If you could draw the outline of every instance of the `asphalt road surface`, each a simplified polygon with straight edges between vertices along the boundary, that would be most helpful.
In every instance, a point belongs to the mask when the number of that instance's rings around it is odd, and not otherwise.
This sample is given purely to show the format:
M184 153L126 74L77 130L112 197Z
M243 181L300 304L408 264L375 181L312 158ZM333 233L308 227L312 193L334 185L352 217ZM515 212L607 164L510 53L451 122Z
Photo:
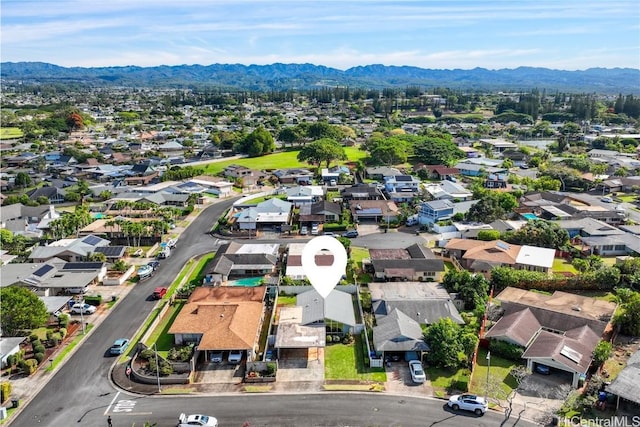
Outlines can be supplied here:
M128 397L121 393L111 397L113 404L107 408L107 412L112 418L114 427L142 426L145 422L156 423L158 427L175 426L180 412L204 414L216 417L220 427L238 427L289 426L294 427L317 426L333 427L398 426L408 427L412 426L465 427L500 426L504 418L503 414L490 412L480 417L468 412L450 410L442 400L413 398L371 393L335 393L300 395L279 395L257 394L230 396L192 397ZM81 420L73 419L81 425L90 420L89 425L106 426L105 408L100 407ZM537 425L527 421L511 419L504 426L530 427ZM101 419L95 418L95 414L101 414L103 423L93 424Z

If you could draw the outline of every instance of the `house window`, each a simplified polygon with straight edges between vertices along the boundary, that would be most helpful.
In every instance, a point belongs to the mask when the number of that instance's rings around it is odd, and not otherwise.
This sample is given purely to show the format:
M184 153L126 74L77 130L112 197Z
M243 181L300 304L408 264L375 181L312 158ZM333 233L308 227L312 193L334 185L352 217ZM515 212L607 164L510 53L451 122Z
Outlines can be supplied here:
M604 245L602 248L603 251L609 251L613 250L614 245Z

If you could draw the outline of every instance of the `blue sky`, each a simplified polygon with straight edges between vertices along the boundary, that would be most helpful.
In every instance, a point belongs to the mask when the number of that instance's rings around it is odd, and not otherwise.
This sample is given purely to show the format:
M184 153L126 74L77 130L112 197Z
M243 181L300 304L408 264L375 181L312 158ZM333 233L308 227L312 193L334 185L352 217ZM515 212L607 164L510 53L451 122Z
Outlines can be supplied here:
M42 61L64 66L141 66L228 63L252 64L291 63L309 63L343 69L366 64L407 65L439 69L482 67L492 69L534 66L571 70L599 67L628 67L640 69L640 1L572 0L433 1L429 0L395 1L299 0L295 1L203 0L1 0L0 60L5 61Z

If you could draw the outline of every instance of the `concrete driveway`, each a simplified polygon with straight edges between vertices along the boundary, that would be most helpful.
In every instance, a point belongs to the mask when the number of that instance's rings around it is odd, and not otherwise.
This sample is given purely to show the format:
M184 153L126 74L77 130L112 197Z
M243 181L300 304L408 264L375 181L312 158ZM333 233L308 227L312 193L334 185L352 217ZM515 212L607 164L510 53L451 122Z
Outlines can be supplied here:
M278 360L277 382L320 382L324 381L324 348L318 348L316 349L310 349L306 358L286 358Z
M433 389L428 378L426 382L422 384L417 384L412 381L408 365L408 363L401 361L403 362L392 362L390 367L384 367L387 375L387 381L385 384L385 388L387 392L405 395L428 396L433 396Z
M243 378L245 369L244 364L230 364L226 362L218 363L208 362L206 363L200 364L195 378L195 383L220 384L235 384L241 382Z

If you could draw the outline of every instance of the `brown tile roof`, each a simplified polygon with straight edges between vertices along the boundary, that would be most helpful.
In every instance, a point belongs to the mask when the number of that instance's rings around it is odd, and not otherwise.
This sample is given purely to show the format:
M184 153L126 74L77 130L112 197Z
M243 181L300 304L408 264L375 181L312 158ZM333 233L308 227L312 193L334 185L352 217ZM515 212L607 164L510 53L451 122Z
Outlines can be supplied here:
M216 350L252 350L259 337L263 314L263 301L267 287L238 287L226 286L224 287L200 287L196 288L176 318L169 330L169 334L201 334L202 338L199 344L199 349Z
M503 316L486 334L486 338L500 338L504 337L524 347L528 345L531 340L542 326L540 324L530 309L526 308L518 312Z
M464 259L485 261L493 264L498 263L511 265L516 263L516 259L521 248L519 245L508 244L500 240L488 241L484 242L482 241L463 239L453 239L444 247L447 249L462 250L467 252L463 256Z

